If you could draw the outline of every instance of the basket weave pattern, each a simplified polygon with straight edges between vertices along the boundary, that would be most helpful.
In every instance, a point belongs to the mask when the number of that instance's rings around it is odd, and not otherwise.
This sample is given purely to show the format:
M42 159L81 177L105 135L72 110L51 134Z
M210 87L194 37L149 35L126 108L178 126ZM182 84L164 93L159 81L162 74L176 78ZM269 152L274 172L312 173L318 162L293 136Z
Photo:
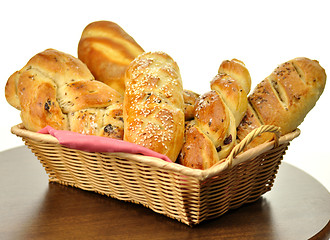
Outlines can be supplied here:
M161 159L125 153L93 153L67 148L52 140L43 139L43 134L32 133L24 129L20 124L12 128L12 132L21 137L26 144L40 161L49 177L49 181L76 187L84 190L96 192L121 200L142 204L156 212L178 220L189 225L194 225L206 220L218 217L230 209L239 207L243 204L255 201L263 194L272 188L280 163L291 140L299 134L299 131L276 144L272 143L270 149L261 151L253 157L244 157L235 165L236 153L233 159L219 166L215 166L209 170L188 169L183 166L173 163L166 163ZM252 154L244 154L250 156Z

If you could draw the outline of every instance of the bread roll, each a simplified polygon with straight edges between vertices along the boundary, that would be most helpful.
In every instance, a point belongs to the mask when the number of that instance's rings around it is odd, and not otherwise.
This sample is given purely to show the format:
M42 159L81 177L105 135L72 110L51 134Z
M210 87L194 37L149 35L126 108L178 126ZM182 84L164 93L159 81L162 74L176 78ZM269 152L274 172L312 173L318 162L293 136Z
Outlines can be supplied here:
M165 155L169 157L173 162L176 161L178 155L182 147L184 131L184 107L182 83L179 68L172 58L165 53L161 52L149 52L139 56L131 63L126 72L125 81L126 85L124 99L124 120L125 124L124 133L124 140L138 144Z
M185 141L180 155L179 162L187 167L199 169L206 169L227 157L234 145L236 140L236 128L245 113L247 106L247 93L250 91L251 81L250 75L244 64L238 60L234 59L230 61L223 61L219 68L219 72L211 82L211 91L204 94L200 97L195 106L194 113L194 119L187 125L185 133Z
M247 113L238 127L238 139L241 140L252 130L264 124L277 126L281 128L281 134L283 135L293 131L301 124L309 111L313 108L323 91L325 86L326 78L326 74L324 70L317 61L306 58L296 58L278 66L270 75L257 85L253 92L248 99L249 104ZM265 134L254 140L249 146L249 148L253 147L272 138L272 134Z
M122 97L119 93L103 83L95 80L93 76L85 65L80 60L62 52L52 49L47 49L31 58L25 66L20 70L11 75L7 82L5 90L5 95L8 102L13 106L21 111L21 119L26 129L33 131L38 131L48 125L56 129L63 130L69 130L85 134L105 136L121 139L123 135L122 102Z
M144 51L131 36L124 31L118 24L108 21L96 21L98 22L93 22L86 26L82 33L78 48L78 58L86 64L96 79L105 83L119 92L119 93L124 94L124 75L128 65L133 60Z

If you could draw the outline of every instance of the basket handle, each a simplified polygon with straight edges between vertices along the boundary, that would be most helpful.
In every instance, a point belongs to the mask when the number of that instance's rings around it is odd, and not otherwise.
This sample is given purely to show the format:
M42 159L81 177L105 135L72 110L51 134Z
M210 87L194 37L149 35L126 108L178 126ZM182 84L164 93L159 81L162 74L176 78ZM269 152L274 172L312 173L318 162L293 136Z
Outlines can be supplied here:
M241 153L246 146L250 143L258 136L263 133L267 132L274 133L274 141L275 139L274 147L277 147L279 144L280 131L280 127L279 127L272 125L262 125L262 126L253 130L237 145L233 148L231 152L226 159L227 164L228 162L229 167L231 167L233 159L240 153Z

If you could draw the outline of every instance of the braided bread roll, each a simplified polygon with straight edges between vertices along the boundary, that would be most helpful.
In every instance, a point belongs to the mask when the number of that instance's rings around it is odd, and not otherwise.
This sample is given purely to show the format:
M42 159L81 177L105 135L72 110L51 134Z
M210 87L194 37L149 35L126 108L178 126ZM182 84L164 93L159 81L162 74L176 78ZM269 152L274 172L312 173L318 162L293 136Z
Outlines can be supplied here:
M225 61L220 65L217 76L211 82L211 91L204 94L200 97L195 107L194 114L194 120L187 124L185 135L185 142L180 155L179 162L184 165L193 168L202 169L206 169L228 156L236 141L236 129L246 110L247 104L247 95L250 90L251 82L250 75L243 62L235 59L229 61Z
M132 61L139 55L143 53L144 51L132 37L128 34L116 23L108 21L96 21L98 22L93 22L86 26L82 33L78 48L78 58L86 64L96 79L105 83L122 94L124 94L125 85L124 80L125 71L130 63Z
M93 76L85 65L80 60L62 52L52 49L47 49L31 58L25 66L20 70L11 75L7 82L5 89L5 95L8 103L21 111L21 119L26 129L33 131L38 131L48 125L59 130L69 130L85 134L104 136L121 139L123 137L122 96L110 87L99 81L95 81Z
M176 161L178 155L182 147L184 132L184 107L182 83L179 68L172 58L165 53L161 52L149 52L138 56L130 65L127 70L125 78L124 113L125 130L124 131L124 140L138 144L165 155L169 157L173 162Z
M270 75L257 85L253 92L248 99L249 103L247 112L238 128L238 139L241 140L252 130L264 124L277 126L281 128L281 134L284 135L296 129L303 121L308 112L313 108L323 91L326 83L326 74L324 70L317 61L306 58L296 58L278 66ZM263 134L248 145L249 149L264 142L272 139L272 134Z

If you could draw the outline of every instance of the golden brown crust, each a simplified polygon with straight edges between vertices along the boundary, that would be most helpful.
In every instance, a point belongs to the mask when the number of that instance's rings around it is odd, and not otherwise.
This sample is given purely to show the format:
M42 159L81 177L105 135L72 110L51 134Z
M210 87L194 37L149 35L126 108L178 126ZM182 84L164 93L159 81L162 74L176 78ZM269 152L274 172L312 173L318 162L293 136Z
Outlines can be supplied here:
M186 128L185 133L185 143L182 149L179 159L178 163L191 168L198 169L206 169L210 167L216 163L219 159L217 152L212 141L197 127L196 127L194 123L189 123ZM205 161L206 158L209 161Z
M200 95L190 90L186 90L186 88L183 92L184 105L184 109L185 119L187 121L192 120L194 117L194 110L196 102L199 96Z
M293 131L301 124L307 114L314 106L324 89L326 80L326 74L324 69L320 66L318 62L305 58L297 58L279 65L273 72L273 73L257 85L253 92L249 97L250 108L255 112L254 117L257 117L259 122L262 124L274 125L280 127L282 135ZM238 130L238 135L240 140L244 138L246 134L257 126L248 126L252 121L250 116L245 116Z
M240 88L243 88L246 93L249 93L251 89L251 79L250 74L244 63L242 61L235 59L231 59L233 60L227 60L223 61L219 67L218 72L220 74L225 74L231 76L232 79L235 79L236 83L237 81L239 86L240 84Z
M219 143L225 136L231 120L227 113L229 110L224 103L221 98L216 91L211 91L202 95L196 105L195 110L195 120L196 124L201 128L202 132L206 133L215 145L218 145Z
M233 114L235 119L236 128L241 121L246 111L247 107L247 94L249 93L251 85L251 78L248 70L242 61L235 59L231 60L226 60L222 62L218 70L218 73L215 77L211 82L211 89L217 91L221 96L223 100Z
M250 133L252 130L257 128L263 125L260 121L257 115L252 108L250 104L248 104L248 107L245 115L237 129L237 137L238 141L240 141L244 139L248 133ZM252 148L261 144L267 141L269 141L273 139L274 135L270 133L263 133L262 135L255 138L245 149L246 150Z
M236 81L230 76L226 74L217 74L213 80L211 82L211 89L216 91L217 92L221 95L223 100L230 110L234 115L235 121L235 125L238 125L239 123L242 119L245 113L247 106L247 94L240 84Z
M104 123L108 121L103 113L107 108L116 106L117 110L122 112L122 96L110 87L101 82L96 81L86 66L80 60L62 52L52 49L49 49L37 54L29 60L25 67L15 73L9 78L5 89L7 101L15 107L21 110L21 118L26 129L33 131L37 131L48 125L57 129L74 131L87 134L100 135L104 127ZM120 127L123 129L123 122Z
M32 69L26 71L22 71L20 75L17 90L19 100L20 104L21 114L21 118L24 125L26 129L33 131L37 131L46 126L49 125L57 129L64 130L68 127L67 119L66 115L62 113L61 109L56 99L56 85L49 79L44 80L43 76L40 74L36 74L36 71Z
M196 105L195 112L195 122L199 129L210 139L213 144L213 148L215 149L218 154L218 160L222 159L228 156L229 153L235 144L236 134L235 120L232 113L220 96L216 91L211 91L199 97L201 98Z
M181 149L183 143L184 125L184 108L182 82L178 66L169 55L162 52L143 53L132 62L127 70L125 80L126 86L124 100L123 114L125 123L124 136L124 140L138 144L168 156L174 163Z
M113 88L120 93L124 94L125 85L124 84L124 75L127 68L131 61L133 60L144 51L131 36L126 33L120 26L113 22L107 21L99 21L88 24L83 31L78 47L78 56L88 67L96 79L105 83Z
M20 110L20 103L18 98L17 89L17 84L19 77L19 72L17 71L11 75L8 80L5 86L5 97L8 103L12 106L19 110Z

